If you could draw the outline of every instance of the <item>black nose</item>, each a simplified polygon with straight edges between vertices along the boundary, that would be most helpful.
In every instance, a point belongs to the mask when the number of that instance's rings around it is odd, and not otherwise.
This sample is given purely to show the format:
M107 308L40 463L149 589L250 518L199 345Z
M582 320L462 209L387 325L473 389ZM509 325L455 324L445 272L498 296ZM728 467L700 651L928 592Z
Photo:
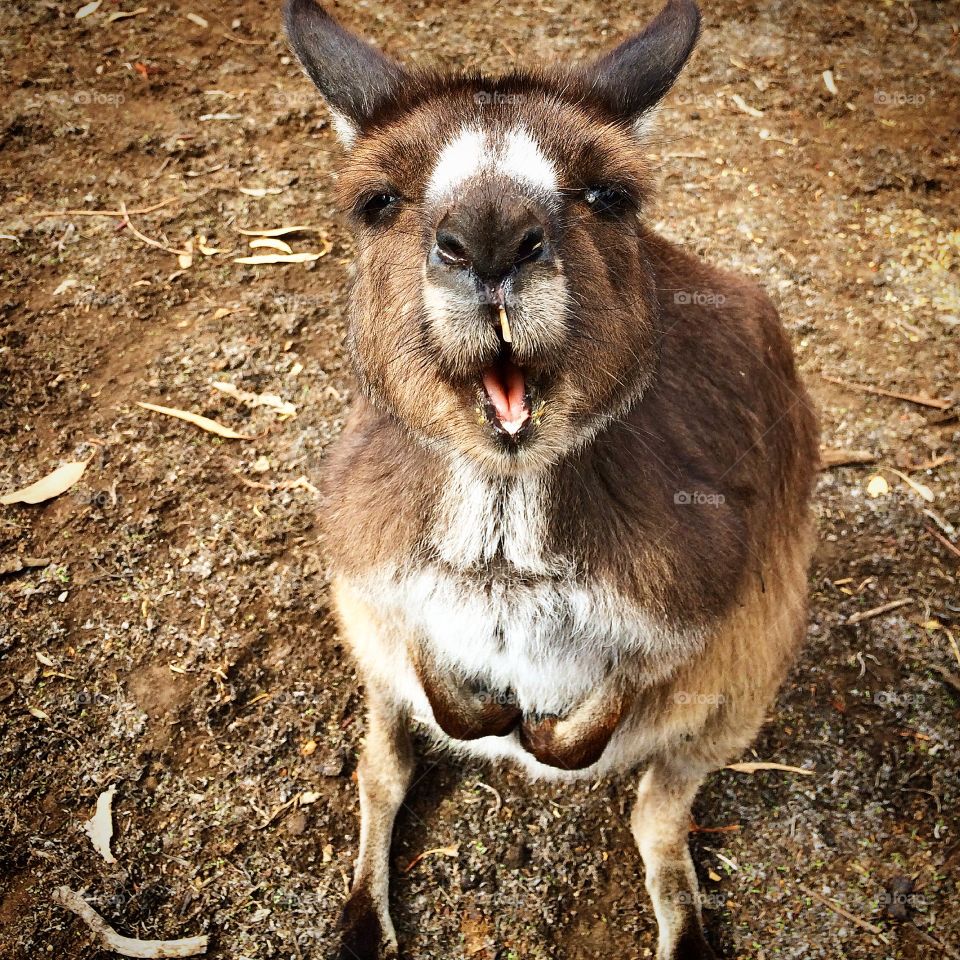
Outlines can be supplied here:
M544 228L533 214L526 212L512 216L505 216L499 211L490 211L484 216L474 209L449 212L437 229L432 255L435 261L452 268L473 271L480 280L490 281L499 280L517 268L547 257L548 249Z

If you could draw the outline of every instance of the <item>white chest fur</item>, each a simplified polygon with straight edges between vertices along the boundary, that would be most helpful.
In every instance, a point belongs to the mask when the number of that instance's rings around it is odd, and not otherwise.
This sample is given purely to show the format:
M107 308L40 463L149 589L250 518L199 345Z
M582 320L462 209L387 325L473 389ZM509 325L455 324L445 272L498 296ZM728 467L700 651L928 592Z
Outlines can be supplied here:
M659 660L695 645L697 637L670 632L605 582L577 577L570 559L549 552L546 546L550 501L550 477L538 476L493 480L482 475L471 464L457 464L439 495L440 506L432 535L435 561L381 569L361 586L366 600L378 608L384 621L402 626L401 632L431 650L433 661L442 669L496 691L512 691L524 713L566 713L589 694L622 657L643 653ZM423 711L422 692L405 685L416 710Z

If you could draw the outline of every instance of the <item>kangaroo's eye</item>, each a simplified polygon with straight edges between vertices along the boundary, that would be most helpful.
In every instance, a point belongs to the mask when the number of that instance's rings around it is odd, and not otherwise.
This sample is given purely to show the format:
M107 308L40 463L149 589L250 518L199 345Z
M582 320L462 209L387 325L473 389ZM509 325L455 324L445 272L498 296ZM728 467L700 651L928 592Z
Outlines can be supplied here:
M396 206L400 199L398 195L385 191L366 195L361 198L355 208L356 214L368 224L374 225L382 221L385 216Z
M625 190L614 186L603 185L590 187L585 190L583 196L584 202L597 214L607 216L616 216L627 212L631 205L631 198Z

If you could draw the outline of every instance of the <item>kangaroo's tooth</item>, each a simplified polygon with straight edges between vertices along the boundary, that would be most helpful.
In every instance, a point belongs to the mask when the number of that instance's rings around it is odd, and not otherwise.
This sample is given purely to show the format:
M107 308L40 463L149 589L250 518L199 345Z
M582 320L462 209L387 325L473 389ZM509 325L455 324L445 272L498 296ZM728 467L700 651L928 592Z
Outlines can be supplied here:
M501 305L499 308L499 317L503 339L507 343L512 343L512 335L505 307Z

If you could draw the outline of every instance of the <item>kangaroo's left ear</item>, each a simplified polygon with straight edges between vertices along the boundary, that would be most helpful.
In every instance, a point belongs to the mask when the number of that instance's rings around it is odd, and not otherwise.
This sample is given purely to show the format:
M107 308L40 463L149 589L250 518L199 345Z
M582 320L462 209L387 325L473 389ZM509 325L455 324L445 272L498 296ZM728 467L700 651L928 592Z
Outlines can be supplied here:
M293 51L329 105L337 132L342 142L351 146L375 112L397 93L407 76L403 68L372 45L341 25L313 0L287 0L284 12L285 27Z
M641 129L648 114L671 88L693 50L699 35L701 18L695 0L668 0L667 4L642 32L630 38L593 62L576 68L574 74L584 85L589 96L598 98L619 119Z

